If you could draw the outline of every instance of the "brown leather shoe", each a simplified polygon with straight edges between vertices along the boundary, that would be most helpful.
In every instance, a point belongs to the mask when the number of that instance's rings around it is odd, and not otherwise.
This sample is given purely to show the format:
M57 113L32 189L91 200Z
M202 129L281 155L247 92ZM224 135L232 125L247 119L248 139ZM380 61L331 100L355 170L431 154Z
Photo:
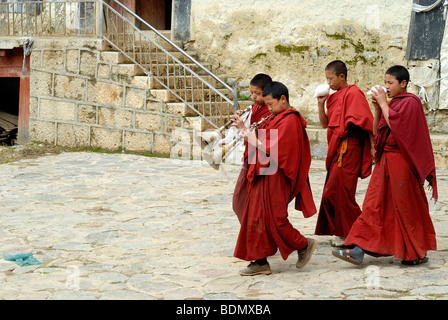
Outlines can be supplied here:
M252 262L244 269L239 271L239 274L243 276L251 276L258 275L262 274L267 275L271 274L271 271L269 263L267 263L261 266L254 262Z
M308 244L306 248L302 250L298 251L298 261L297 259L296 267L300 269L304 267L310 261L313 251L316 249L317 245L317 241L313 239L309 238L307 238L308 242Z

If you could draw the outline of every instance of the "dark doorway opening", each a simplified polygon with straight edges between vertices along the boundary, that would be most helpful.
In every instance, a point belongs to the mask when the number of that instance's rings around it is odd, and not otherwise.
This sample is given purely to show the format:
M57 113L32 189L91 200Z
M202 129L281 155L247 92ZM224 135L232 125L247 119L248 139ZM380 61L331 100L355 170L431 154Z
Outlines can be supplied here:
M158 30L171 30L172 8L172 0L138 0L136 7L136 14L153 27ZM144 30L150 29L142 24L141 29Z
M17 139L19 107L20 87L20 78L16 77L0 77L0 95L1 99L0 104L0 144L9 145L14 145Z

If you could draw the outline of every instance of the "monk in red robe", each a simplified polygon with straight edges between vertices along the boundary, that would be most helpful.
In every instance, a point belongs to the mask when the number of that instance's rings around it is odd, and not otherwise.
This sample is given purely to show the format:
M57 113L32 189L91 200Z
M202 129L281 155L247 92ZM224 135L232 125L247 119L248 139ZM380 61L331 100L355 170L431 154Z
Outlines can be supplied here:
M264 101L262 93L265 86L272 81L271 77L268 75L260 73L253 77L250 84L251 99L255 102L252 106L250 118L250 125L257 123L263 118L265 118L271 114ZM244 208L245 201L247 196L247 180L248 158L248 150L247 141L245 141L245 149L243 157L243 162L241 170L235 186L232 202L233 209L241 223L241 218ZM239 116L242 113L237 112Z
M435 231L430 217L427 198L423 186L426 179L432 188L432 199L437 200L437 186L435 166L432 146L423 107L418 97L407 92L406 88L409 81L409 73L404 66L395 66L386 71L385 84L388 96L393 99L388 103L384 91L377 87L377 92L373 91L373 102L376 108L374 124L375 133L376 163L363 204L363 212L354 224L344 244L356 247L349 250L335 250L332 255L357 265L361 264L365 253L375 256L393 256L401 260L404 265L415 265L428 261L426 254L428 250L436 250Z
M327 129L328 150L326 160L327 175L323 191L315 233L317 235L331 235L342 238L339 242L331 243L336 246L342 245L352 226L362 212L356 201L355 195L359 176L363 179L371 175L372 164L373 116L368 103L364 94L357 86L347 84L347 67L342 61L336 60L327 65L325 72L329 87L336 92L327 97L318 97L319 116L322 127ZM327 114L324 108L325 100L327 108Z
M263 93L265 101L273 115L261 126L257 137L253 131L242 129L242 135L248 137L248 144L258 152L250 152L256 159L249 157L248 178L248 192L241 221L241 226L235 249L234 256L247 261L252 261L246 269L240 271L241 275L250 276L258 274L270 274L271 270L267 258L275 254L279 250L284 261L294 251L298 252L297 268L303 268L309 261L317 245L315 240L306 238L288 221L288 204L295 199L295 208L303 212L304 217L311 217L316 212L308 177L311 160L310 146L305 128L307 123L298 112L290 107L288 90L284 85L278 82L272 82L264 88Z

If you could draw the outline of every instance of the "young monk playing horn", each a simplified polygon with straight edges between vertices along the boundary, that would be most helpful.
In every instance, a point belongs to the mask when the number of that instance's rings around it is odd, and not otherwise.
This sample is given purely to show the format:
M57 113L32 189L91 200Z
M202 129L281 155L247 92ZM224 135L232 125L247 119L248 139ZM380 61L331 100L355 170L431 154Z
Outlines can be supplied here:
M426 254L428 250L436 250L435 231L429 213L428 202L423 186L426 179L433 190L432 197L437 200L437 187L434 157L428 128L422 104L418 97L406 91L409 80L409 73L404 66L393 66L385 73L385 85L388 96L393 99L388 103L385 92L378 86L372 94L373 103L376 109L374 122L376 163L363 204L363 211L353 226L345 242L346 245L357 245L352 250L335 250L332 255L357 265L361 264L365 253L375 256L393 256L399 259L406 265L415 265L428 261Z
M295 250L298 254L296 268L302 268L308 263L317 244L315 240L307 238L294 228L288 219L288 204L295 198L295 208L303 212L305 217L311 217L316 212L308 177L311 160L310 145L305 128L306 122L299 113L290 107L288 90L282 83L272 82L264 88L263 93L264 100L272 114L267 122L260 125L258 135L241 125L241 121L236 119L235 125L248 140L249 145L258 152L249 153L249 164L247 176L248 192L242 217L240 230L235 249L234 256L243 260L252 261L246 269L239 271L242 276L251 276L259 274L271 274L271 268L266 258L275 254L279 250L284 261Z
M319 114L322 127L327 129L328 150L326 160L327 175L323 191L315 233L317 235L332 235L342 239L331 244L335 246L342 245L354 222L362 212L355 198L358 178L366 178L371 174L372 160L373 116L364 93L355 85L347 85L347 66L341 61L337 60L328 64L325 70L325 74L330 88L337 91L329 96L317 97ZM325 111L325 101L327 111Z
M254 76L251 80L249 88L251 93L251 98L254 103L252 106L250 117L250 126L258 122L263 118L267 117L270 113L270 112L264 101L263 95L262 95L264 87L272 81L271 76L261 73ZM241 217L244 209L244 205L247 195L247 181L248 157L248 150L247 141L245 141L245 148L243 156L243 162L241 170L235 186L232 201L232 207L240 222L241 222ZM239 110L236 114L240 115Z

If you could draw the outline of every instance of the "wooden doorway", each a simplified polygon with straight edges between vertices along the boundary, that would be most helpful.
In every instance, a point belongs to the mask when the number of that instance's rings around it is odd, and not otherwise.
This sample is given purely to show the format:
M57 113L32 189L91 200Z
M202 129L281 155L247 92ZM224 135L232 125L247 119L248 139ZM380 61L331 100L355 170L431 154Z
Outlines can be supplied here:
M145 21L156 29L159 30L171 30L172 8L172 0L136 0L136 14L138 15ZM149 29L145 25L140 26L142 30Z
M23 48L15 48L13 49L0 49L0 84L2 88L0 92L2 99L0 103L0 110L2 117L2 133L5 137L8 134L13 132L15 125L17 130L17 135L11 138L11 142L15 141L19 144L29 143L30 88L30 79L29 74L30 70L29 55L25 59L27 74L23 74Z

